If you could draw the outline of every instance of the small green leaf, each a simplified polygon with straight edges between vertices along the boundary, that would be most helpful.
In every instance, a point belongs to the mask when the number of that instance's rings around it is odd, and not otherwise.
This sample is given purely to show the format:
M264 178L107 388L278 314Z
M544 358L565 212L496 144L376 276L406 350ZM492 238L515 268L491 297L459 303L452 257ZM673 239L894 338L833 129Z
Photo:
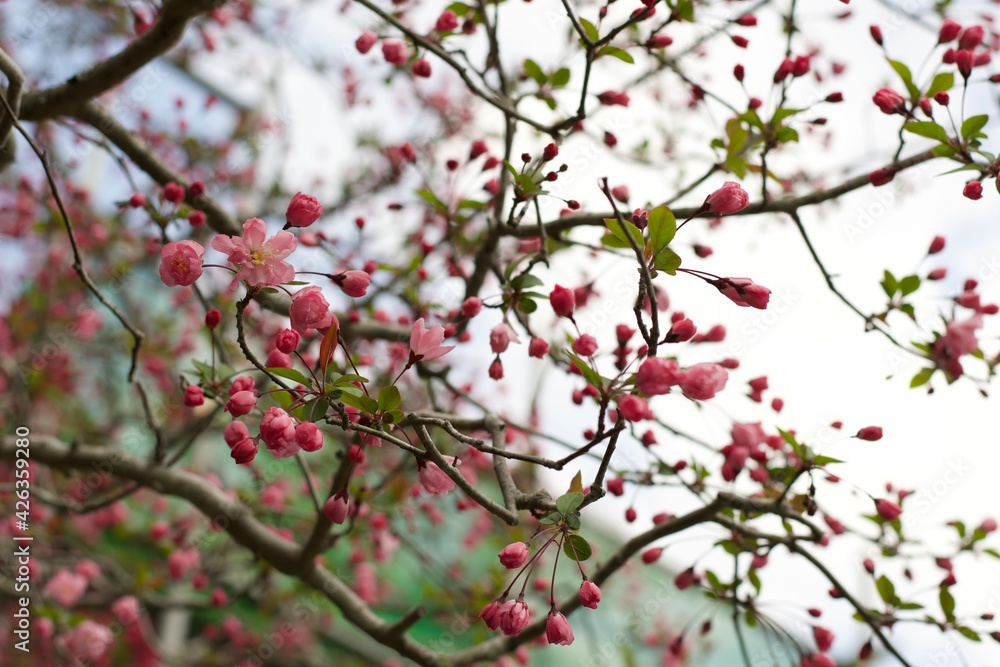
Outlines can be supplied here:
M799 142L799 134L793 127L783 126L777 129L775 136L779 143L784 143Z
M288 379L304 386L310 386L312 380L304 375L303 373L293 368L276 367L266 369L274 375Z
M894 585L885 575L881 575L876 582L877 589L882 600L888 605L897 605L900 601L896 595Z
M570 80L571 74L570 70L564 67L556 70L551 77L551 82L554 87L561 87L567 85Z
M942 587L939 592L939 597L940 605L946 619L949 623L953 623L955 620L954 612L955 606L955 600L947 588Z
M583 502L585 496L581 493L574 492L561 495L556 501L556 507L559 512L565 516L569 515L578 509Z
M531 274L522 274L511 281L511 285L515 290L520 291L544 284L542 280Z
M587 364L584 360L572 353L568 352L567 353L573 362L579 369L588 383L599 389L603 387L603 378Z
M829 456L821 455L813 458L813 464L816 466L824 466L833 463L841 463L844 461Z
M562 521L563 517L559 512L552 512L541 519L539 522L544 525L553 525L557 524Z
M914 375L910 382L910 387L915 388L926 384L931 378L936 368L925 368L922 369Z
M378 394L378 409L384 412L392 411L401 404L401 396L397 386L386 386L381 389Z
M634 59L627 51L614 46L608 45L601 48L598 52L598 56L609 55L615 57L622 61L630 64L634 64Z
M322 421L325 417L329 409L329 401L325 398L316 399L312 404L312 408L310 411L309 421L314 422Z
M592 554L592 550L588 542L578 534L569 534L563 543L563 551L569 558L580 562L588 560Z
M972 641L979 642L981 641L980 635L970 628L966 626L958 626L956 629L959 633L968 639Z
M676 275L676 271L682 262L681 257L668 247L661 250L654 258L654 268L659 271L662 271L670 275Z
M540 66L536 62L531 59L526 59L524 63L524 68L525 74L541 86L547 82L547 77L543 72Z
M627 244L626 247L630 247L628 238L630 235L636 246L641 248L644 244L642 232L630 221L624 220L624 227L617 218L605 218L605 226L617 237ZM627 229L628 236L626 234Z
M599 34L598 30L594 24L586 19L580 18L579 20L584 32L591 41L594 42L599 41Z
M888 62L900 77L905 85L912 100L917 100L920 96L920 91L913 82L912 74L906 64L888 58Z
M772 125L778 125L785 119L794 115L801 113L804 109L786 108L781 108L775 112L772 118Z
M900 280L899 285L901 292L904 297L916 291L920 287L921 281L919 277L915 275L907 276Z
M963 139L968 140L978 134L985 126L989 119L988 115L978 115L967 118L962 124L961 131Z
M950 72L943 72L937 74L932 81L925 95L928 98L932 97L938 92L948 91L953 87L955 78L954 73Z
M908 122L904 124L904 130L914 134L939 141L942 143L947 144L949 140L949 136L943 127L932 121L917 121L913 122Z
M887 296L891 299L899 289L899 283L892 273L885 269L884 274L884 278L881 284Z
M603 246L611 248L630 248L627 242L621 239L611 232L608 232L602 236L601 242Z
M663 249L667 247L674 237L676 232L676 219L671 210L664 206L659 206L650 211L648 217L648 227L650 244L652 251L652 255L655 256Z
M432 205L436 212L446 212L448 208L433 192L427 189L420 189L414 193Z

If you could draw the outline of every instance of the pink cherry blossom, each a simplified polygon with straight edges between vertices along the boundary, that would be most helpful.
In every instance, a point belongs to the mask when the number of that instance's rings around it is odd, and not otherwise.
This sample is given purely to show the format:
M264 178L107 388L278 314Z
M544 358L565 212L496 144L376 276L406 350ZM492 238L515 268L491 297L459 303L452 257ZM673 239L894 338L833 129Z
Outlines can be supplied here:
M455 482L436 464L432 462L422 462L419 467L418 474L418 480L427 492L433 495L444 495L451 491L455 486ZM455 461L453 465L458 465L460 461Z
M299 192L291 199L286 211L286 221L288 225L295 227L302 228L307 227L315 222L323 213L323 207L315 197Z
M71 607L75 605L87 589L88 583L87 577L66 569L59 569L50 579L43 590L44 595L51 598L64 607Z
M698 363L686 369L684 376L680 383L681 390L687 397L696 400L707 400L713 397L724 388L728 378L728 373L721 365L712 363Z
M334 524L341 525L345 521L349 511L349 500L346 494L340 492L329 498L324 505L323 510L324 516Z
M573 643L574 639L574 635L571 627L565 616L560 612L553 610L548 615L545 628L546 634L546 638L550 644L569 645Z
M347 296L354 298L359 298L365 296L371 281L370 275L364 271L356 270L350 270L334 276L333 280Z
M684 377L684 373L680 369L678 363L671 359L662 359L653 357L647 359L640 365L636 375L636 386L646 396L660 395L669 393L671 387L679 384Z
M490 335L490 342L492 351L497 354L503 353L508 347L511 342L520 343L520 340L514 330L505 322L502 322L491 330Z
M601 592L598 586L591 581L587 580L582 583L579 592L579 598L582 606L593 609L597 608L598 604L601 600Z
M712 212L717 215L727 215L735 213L747 207L749 203L749 196L747 192L743 190L739 183L732 181L727 181L719 189L712 193L706 198L705 203Z
M769 300L770 292L768 288L758 285L748 278L724 278L719 281L712 282L726 297L741 307L751 306L760 309L766 309Z
M333 324L336 318L330 311L329 303L325 298L320 287L313 285L302 289L292 296L292 300L289 310L289 315L292 329L302 335L306 334L309 329L325 329Z
M297 440L294 419L284 410L278 407L269 407L260 423L260 434L268 449L275 458L285 458L293 455L301 449Z
M455 346L441 346L444 337L444 328L440 325L436 325L427 330L424 325L424 319L420 318L412 324L410 340L411 363L419 361L427 361L439 358L452 350Z
M161 260L159 271L162 282L168 286L191 286L202 274L202 259L205 249L195 241L184 240L165 244L161 250Z
M528 550L527 545L523 542L515 542L506 546L499 552L498 557L501 563L505 568L510 569L517 568L524 564L528 556Z
M520 597L519 599L506 602L501 609L499 614L500 626L501 631L504 635L511 636L518 635L528 625L530 618L530 613L526 603Z
M113 634L108 627L86 618L70 632L65 639L68 651L79 661L84 662L97 661L104 657L114 640Z
M266 236L267 230L264 221L257 218L250 218L243 225L244 233L242 237L219 234L212 240L212 248L226 254L229 262L240 267L234 279L244 280L251 286L264 286L275 285L293 280L295 276L295 269L284 260L296 249L296 238L288 231L280 231L268 240Z

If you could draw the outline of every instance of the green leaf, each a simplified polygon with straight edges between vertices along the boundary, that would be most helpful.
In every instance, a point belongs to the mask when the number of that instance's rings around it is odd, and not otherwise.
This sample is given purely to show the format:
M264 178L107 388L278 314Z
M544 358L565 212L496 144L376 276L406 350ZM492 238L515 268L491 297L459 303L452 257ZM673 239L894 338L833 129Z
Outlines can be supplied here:
M922 369L914 375L910 382L910 387L915 388L926 384L931 378L936 369L932 367L933 368L926 368Z
M601 48L598 52L598 56L609 55L617 58L622 61L630 64L634 64L634 59L627 51L614 46L608 45Z
M759 576L757 573L756 569L750 569L747 577L750 582L754 587L759 595L761 588L761 584Z
M403 412L399 410L392 410L384 414L384 422L388 424L395 424L401 422L404 417Z
M904 297L916 291L920 287L921 281L919 277L915 275L907 276L900 280L899 285L901 292Z
M905 85L912 101L920 98L920 91L913 82L912 74L906 64L888 58L888 62L900 77Z
M844 461L829 456L822 455L816 456L813 460L813 464L816 466L824 466L833 463L841 463Z
M948 91L953 87L955 78L954 73L950 72L943 72L937 74L932 81L924 97L932 97L938 92Z
M582 562L588 560L592 554L592 550L588 542L578 534L569 534L563 543L563 550L566 555L573 560Z
M511 281L511 285L515 290L520 291L544 284L542 280L531 274L522 274Z
M894 585L885 575L881 575L876 582L877 589L882 600L889 605L897 605L900 601L895 592Z
M784 143L799 142L799 134L793 127L783 126L777 129L775 136L779 143Z
M568 68L563 67L556 70L551 77L551 82L553 87L561 87L567 85L570 80L571 73Z
M659 271L662 271L670 275L676 275L676 271L682 262L681 257L668 247L661 250L654 258L654 268Z
M392 411L401 404L401 396L397 386L386 386L379 391L377 403L378 409L384 412Z
M936 157L942 157L949 158L954 156L957 152L955 148L949 145L940 144L932 148L932 154Z
M583 493L572 492L560 496L556 501L556 507L559 512L565 516L569 515L578 509L585 499Z
M420 189L414 193L432 205L437 212L446 212L448 208L433 192L427 189Z
M663 249L667 247L674 237L676 232L676 218L670 209L664 206L659 206L650 211L648 217L648 222L649 240L652 251L652 255L655 256Z
M794 115L801 113L804 109L782 108L775 112L772 118L772 124L778 125L785 119Z
M299 371L293 368L275 367L277 368L268 368L267 370L274 375L288 379L307 387L312 384L312 380Z
M536 184L530 174L524 173L526 174L519 174L514 178L522 193L528 195L537 193L539 190L538 184Z
M968 140L978 134L985 126L989 119L987 114L973 116L968 118L962 123L961 132L963 139Z
M310 411L309 421L314 422L322 421L325 417L329 409L329 401L325 398L319 398L312 403L312 408Z
M559 512L552 512L541 519L539 522L544 525L553 525L557 524L562 521L563 517Z
M545 84L548 78L537 63L531 59L526 59L524 62L524 70L526 75L534 80L540 86Z
M954 612L955 606L955 600L947 588L942 587L939 592L939 602L946 619L949 623L953 623L955 620Z
M939 141L945 144L949 142L949 137L945 129L933 121L920 121L916 122L908 122L904 124L903 129L914 134Z
M617 237L614 233L608 232L602 236L601 242L603 246L611 248L631 248L627 242Z
M571 352L567 352L570 358L573 362L580 370L586 380L592 385L599 389L603 387L603 378L582 359Z
M966 626L958 626L956 629L959 633L968 639L972 641L979 642L981 641L980 635L970 628Z
M891 299L899 289L899 283L892 273L885 269L884 274L884 278L881 284L887 296Z
M642 247L644 243L642 232L631 222L627 220L624 221L624 228L618 218L607 218L604 220L606 226L613 234L626 243L626 247L630 247L628 239L629 235L635 243L636 247Z
M599 41L599 34L598 30L594 24L586 19L580 17L579 21L587 37L593 42Z

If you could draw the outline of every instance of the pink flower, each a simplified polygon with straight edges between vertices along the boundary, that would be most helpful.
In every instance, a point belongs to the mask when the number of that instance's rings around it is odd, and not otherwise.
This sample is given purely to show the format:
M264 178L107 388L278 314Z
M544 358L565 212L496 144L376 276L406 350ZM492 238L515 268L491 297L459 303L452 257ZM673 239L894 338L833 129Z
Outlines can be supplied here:
M322 448L324 441L322 432L313 422L302 422L295 427L295 439L301 449L307 452L313 452Z
M418 58L412 63L412 71L415 76L423 78L431 77L432 69L430 64L426 59Z
M268 449L275 458L285 458L291 456L301 449L296 439L296 433L294 420L286 411L278 407L269 407L260 423L260 434Z
M573 341L572 348L575 353L583 357L588 357L592 355L597 351L598 347L596 339L591 334L583 334Z
M424 319L420 318L412 325L410 340L410 363L421 361L427 361L439 358L452 350L455 346L441 346L444 336L444 328L440 325L436 325L427 330L424 325Z
M88 579L84 576L66 569L59 569L50 579L43 590L44 595L51 598L63 607L72 607L77 603L87 589Z
M382 41L382 53L386 62L396 65L402 65L408 60L409 54L407 46L402 40L396 39L387 39Z
M66 635L65 639L68 650L78 661L98 661L106 654L113 642L113 635L107 626L85 619Z
M495 600L488 604L480 613L478 617L483 619L488 628L495 631L500 625L500 613L504 604L503 600Z
M216 235L211 244L214 249L227 255L229 262L240 267L235 276L235 280L245 280L249 285L256 286L275 285L293 280L295 276L295 269L283 260L296 249L296 238L288 231L280 231L269 239L265 239L267 231L264 221L257 218L250 218L243 225L244 233L242 237L230 236L222 234Z
M223 431L224 439L229 447L232 448L239 442L250 437L248 427L242 422L234 420L227 425Z
M291 368L295 365L290 356L275 348L270 350L265 361L265 366L269 368Z
M636 386L646 396L660 395L669 393L671 387L680 383L684 376L676 360L656 358L648 358L640 365L636 375Z
M883 431L881 427L875 426L870 426L860 429L856 435L857 438L868 441L877 441L881 439L883 435Z
M204 404L204 394L202 388L196 385L190 385L185 388L183 402L186 407L196 407Z
M342 492L339 492L328 499L325 503L323 509L323 513L326 518L334 524L341 525L345 521L349 511L349 500L346 494Z
M252 411L256 404L257 398L254 392L250 391L238 391L232 395L226 404L225 411L229 412L233 417L239 417L247 414Z
M432 462L422 462L418 471L418 477L419 481L426 491L433 495L444 495L451 491L455 486L455 482L436 464ZM458 465L460 461L455 461L454 465Z
M601 592L598 586L591 581L587 580L582 583L579 592L579 598L582 606L596 610L601 599Z
M315 285L304 288L293 295L289 311L291 327L300 334L304 334L310 329L325 329L333 324L336 318L330 311L330 307L322 292L321 288Z
M490 378L494 380L501 380L504 376L504 371L501 359L495 358L489 367L488 372Z
M543 339L534 336L530 342L528 350L529 356L540 359L543 359L549 351L549 344Z
M449 32L453 31L458 27L459 23L457 15L452 10L446 10L437 18L435 25L435 30L441 32Z
M749 278L725 278L711 283L733 302L742 307L750 306L760 309L766 309L771 291L767 288L756 284Z
M248 438L237 442L236 444L232 446L230 454L234 461L238 464L245 464L251 462L257 454L258 448L253 439Z
M164 199L172 203L179 203L184 199L185 193L184 187L172 181L171 181L163 185L162 195Z
M377 35L374 32L366 31L357 38L355 42L355 46L359 53L363 54L367 54L373 46L377 43L378 39Z
M693 568L688 568L677 575L674 582L676 587L680 590L684 590L688 588L699 580L699 575L696 574Z
M890 501L883 499L877 499L875 502L877 512L885 521L892 522L899 518L902 512L902 510L899 505Z
M717 215L726 215L735 213L747 207L749 203L749 196L747 192L743 190L739 183L731 181L727 181L721 187L706 198L705 203L711 211Z
M371 281L370 275L364 271L356 270L349 270L333 277L334 281L347 296L354 298L359 298L365 296Z
M501 608L499 614L499 626L502 633L508 636L514 636L519 634L529 622L530 617L530 613L526 603L520 597L519 599L506 602Z
M576 307L575 292L572 290L557 284L550 294L550 303L555 314L560 317L572 318Z
M492 351L497 354L503 353L508 347L511 342L521 343L516 333L506 322L502 322L491 330L490 335L490 342Z
M255 393L255 380L250 376L239 376L233 380L228 390L228 394L231 396L240 391L250 391Z
M290 354L297 349L301 339L300 333L292 329L285 329L278 333L275 339L275 345L278 350L285 354Z
M204 253L204 248L196 242L188 240L166 243L161 250L161 260L159 271L161 279L166 286L191 286L202 274L202 257Z
M814 638L816 642L818 650L821 652L825 652L829 650L834 640L835 636L833 632L821 626L814 626L813 631Z
M960 356L973 352L978 349L978 343L975 332L983 326L982 316L978 314L966 320L949 322L946 326L946 332L934 344L931 351L933 359L946 370L952 377L960 377L963 373L963 369L959 360Z
M836 667L836 664L830 657L823 653L807 655L802 657L801 667Z
M482 301L477 297L473 296L466 299L461 306L461 315L469 319L476 317L482 311Z
M560 611L552 610L549 614L546 621L546 639L550 644L569 645L573 643L574 639L573 631L566 618Z
M939 39L938 44L943 44L953 41L958 36L961 31L961 25L952 19L947 19L943 22L939 32Z
M655 547L645 550L641 555L641 559L646 565L656 562L660 557L662 553L662 548Z
M528 550L527 545L523 542L515 542L506 546L499 552L498 557L502 565L508 569L514 569L519 567L525 563L528 556Z
M213 329L219 325L221 321L221 314L219 310L214 308L206 312L205 319L205 325L211 329Z
M696 400L704 400L711 399L718 392L724 388L728 378L728 373L722 366L712 363L699 363L688 368L680 382L681 389L686 397Z
M185 549L178 549L174 551L168 556L167 563L168 574L172 580L179 580L195 569L200 565L200 556L198 551L193 548L187 548Z
M765 441L766 437L759 421L755 423L734 423L731 433L734 443L737 447L749 450L759 445Z
M933 238L928 250L928 254L935 254L939 252L944 249L946 241L944 237L938 235Z
M649 408L648 403L644 398L631 394L621 398L618 402L618 411L625 419L632 422L636 422L651 418L652 414Z
M966 183L963 189L963 195L967 198L973 200L978 200L982 198L983 187L981 181L971 181Z
M300 192L295 194L289 204L286 211L286 220L287 224L293 227L303 228L312 225L323 213L323 207L315 197Z
M883 113L891 115L892 114L899 113L905 110L906 99L890 88L881 88L873 95L873 101Z
M136 621L140 615L140 607L138 599L134 596L128 595L117 599L110 606L111 611L118 621L124 625L130 625Z

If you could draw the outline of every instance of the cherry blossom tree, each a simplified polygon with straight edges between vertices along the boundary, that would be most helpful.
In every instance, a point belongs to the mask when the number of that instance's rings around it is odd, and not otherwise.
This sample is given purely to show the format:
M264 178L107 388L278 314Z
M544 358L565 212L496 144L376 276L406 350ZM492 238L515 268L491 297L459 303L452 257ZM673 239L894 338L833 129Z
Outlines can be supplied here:
M910 391L948 393L971 385L986 398L1000 355L988 326L999 310L973 276L947 294L935 287L973 267L930 265L945 248L944 236L929 237L923 258L886 248L888 267L861 301L842 287L813 231L851 193L895 187L926 164L964 177L928 181L943 200L991 202L1000 167L987 134L1000 38L988 3L879 2L886 23L866 25L848 0L660 0L592 2L346 0L343 4L194 0L151 3L0 4L0 224L2 264L0 493L5 547L3 625L22 664L372 664L549 664L587 635L578 618L614 613L609 605L642 603L615 583L653 571L686 540L699 539L706 552L681 564L671 587L710 602L651 640L665 665L698 665L715 637L737 643L743 664L826 667L851 657L907 666L925 664L896 635L912 623L966 642L1000 641L992 610L967 607L952 592L967 567L999 560L990 508L971 507L928 540L906 522L912 490L893 483L867 489L844 478L818 438L782 415L786 402L767 381L783 364L753 368L723 345L736 313L774 310L774 294L748 263L709 263L739 225L784 224L839 303L829 320L853 319L858 335L918 364ZM836 619L814 599L799 599L792 615L768 610L774 562L803 564L835 601ZM892 428L857 421L848 396L827 431L840 440L879 448ZM862 118L885 140L872 147L848 135L848 165L815 158L837 140L837 118ZM830 555L839 543L868 551L857 582L838 576ZM884 85L857 84L842 59L859 49ZM705 439L676 416L702 406L723 439ZM294 136L302 116L323 110L327 135ZM658 490L670 493L670 503L621 503ZM752 656L750 632L782 648ZM626 521L606 545L600 516ZM749 420L708 408L727 399ZM811 378L783 395L806 402ZM293 85L295 71L316 85Z

